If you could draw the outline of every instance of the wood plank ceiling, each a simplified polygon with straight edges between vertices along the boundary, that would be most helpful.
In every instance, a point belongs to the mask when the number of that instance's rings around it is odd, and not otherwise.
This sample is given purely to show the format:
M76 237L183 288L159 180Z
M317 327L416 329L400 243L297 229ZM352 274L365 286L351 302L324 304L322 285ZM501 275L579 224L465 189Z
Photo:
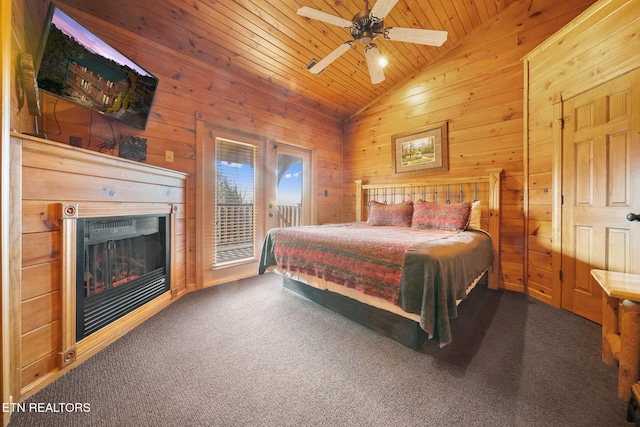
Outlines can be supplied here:
M317 77L305 68L312 59L320 60L339 45L352 38L348 29L301 17L296 12L301 6L307 6L350 20L365 7L365 0L227 0L212 1L192 0L114 0L102 2L91 2L84 0L62 0L67 4L127 29L135 29L154 41L214 66L223 68L245 78L258 79L258 83L270 82L282 88L292 98L304 98L305 104L317 106L318 110L341 121L356 114L395 85L413 75L459 44L464 37L514 3L528 0L400 0L386 17L385 26L446 30L449 37L441 48L387 40L377 37L375 41L381 53L388 57L389 63L385 69L385 81L374 86L370 80L362 46L358 42ZM368 5L373 8L375 0Z

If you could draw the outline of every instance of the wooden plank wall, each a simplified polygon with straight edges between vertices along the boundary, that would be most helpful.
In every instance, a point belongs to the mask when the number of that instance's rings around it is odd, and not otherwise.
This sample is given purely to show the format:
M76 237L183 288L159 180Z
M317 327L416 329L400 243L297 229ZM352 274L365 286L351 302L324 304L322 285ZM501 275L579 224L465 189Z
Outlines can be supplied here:
M554 173L554 165L562 159L554 153L554 147L558 145L554 136L559 126L554 120L562 118L561 101L593 88L640 66L640 51L637 47L640 30L640 3L634 0L601 0L576 21L525 57L525 67L528 72L528 157L529 181L528 272L529 292L555 306L561 306L561 282L559 278L560 262L559 256L560 234L553 231L560 229L560 199L562 182L559 175Z
M415 178L394 177L392 168L391 139L393 135L447 122L449 127L449 172L436 174L453 176L484 175L487 168L500 167L504 169L502 193L501 242L501 285L508 289L524 291L525 242L523 206L525 183L523 160L523 77L521 58L592 4L594 0L569 0L561 2L550 0L534 0L514 3L509 10L490 23L479 29L460 45L442 58L388 93L344 125L344 173L343 221L353 220L354 179L378 183L393 180L407 181Z
M297 97L267 81L262 81L196 61L179 52L168 49L132 29L128 31L77 9L90 6L86 1L62 0L56 3L101 38L157 76L160 81L148 125L144 131L129 127L53 97L46 98L43 103L44 117L40 127L51 140L68 143L70 136L82 137L83 148L117 155L117 151L108 149L121 133L147 138L147 163L187 173L194 177L196 172L195 116L199 113L223 127L261 136L274 141L307 147L314 147L317 169L314 174L316 195L317 219L318 223L334 223L340 220L342 181L342 125L321 106L309 107ZM188 218L189 246L188 282L191 287L195 280L195 217ZM42 22L49 0L24 0L27 20ZM33 34L26 34L28 51L38 44L39 24L25 24L25 28L36 28ZM195 179L191 179L188 196L189 212L195 212ZM154 22L159 16L150 13L149 17L138 17L151 27L165 27L167 22ZM165 162L165 151L174 151L174 162Z

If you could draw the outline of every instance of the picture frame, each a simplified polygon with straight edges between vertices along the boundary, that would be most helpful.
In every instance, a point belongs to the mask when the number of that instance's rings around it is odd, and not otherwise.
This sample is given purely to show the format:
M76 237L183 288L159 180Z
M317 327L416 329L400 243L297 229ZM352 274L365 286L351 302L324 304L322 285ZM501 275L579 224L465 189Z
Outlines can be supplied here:
M410 132L393 135L391 138L392 148L393 171L394 175L423 173L426 172L440 172L448 170L448 143L447 122L436 125L432 125L416 130Z

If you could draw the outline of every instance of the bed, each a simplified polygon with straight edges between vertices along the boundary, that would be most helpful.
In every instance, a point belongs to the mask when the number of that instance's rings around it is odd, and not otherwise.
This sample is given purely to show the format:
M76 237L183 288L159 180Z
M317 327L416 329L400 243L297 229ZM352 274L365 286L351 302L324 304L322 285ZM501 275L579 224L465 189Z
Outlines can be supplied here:
M365 184L355 181L355 219L352 223L272 229L268 232L263 247L259 267L259 274L272 271L283 276L283 286L417 351L428 338L443 347L452 341L450 319L457 317L458 305L481 279L489 288L498 289L500 189L500 169L490 169L485 176L398 184Z

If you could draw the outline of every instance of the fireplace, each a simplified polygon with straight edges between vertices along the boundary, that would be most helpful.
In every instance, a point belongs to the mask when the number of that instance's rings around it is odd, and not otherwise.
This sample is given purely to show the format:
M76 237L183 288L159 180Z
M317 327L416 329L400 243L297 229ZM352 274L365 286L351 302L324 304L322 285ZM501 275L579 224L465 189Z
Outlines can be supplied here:
M170 289L170 251L169 214L120 217L82 218L77 220L76 293L76 339L79 341L157 297Z

